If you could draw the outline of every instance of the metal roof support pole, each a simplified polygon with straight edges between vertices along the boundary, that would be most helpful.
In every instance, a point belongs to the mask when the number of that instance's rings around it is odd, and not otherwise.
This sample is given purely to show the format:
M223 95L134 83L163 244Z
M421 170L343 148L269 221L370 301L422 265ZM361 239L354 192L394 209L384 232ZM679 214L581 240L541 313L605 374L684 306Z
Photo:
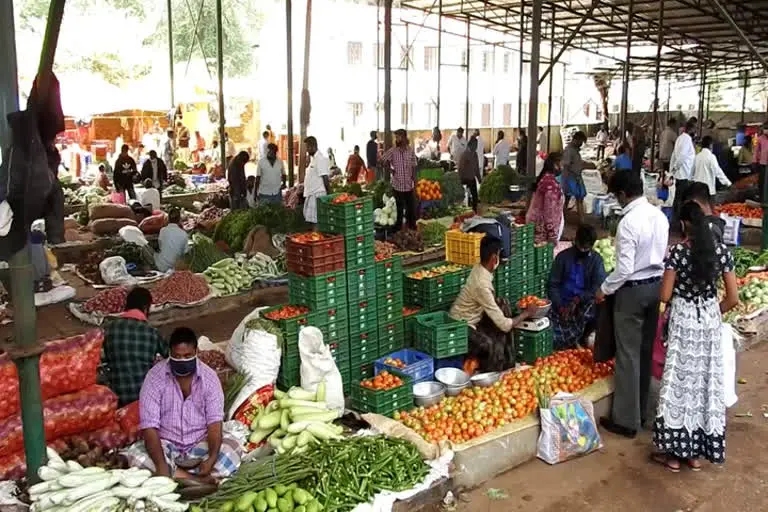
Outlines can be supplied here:
M411 65L411 52L409 30L409 23L405 22L405 44L406 58L405 81L405 103L406 107L405 126L406 132L408 129L410 118L409 88L409 72Z
M519 66L518 95L518 120L517 124L518 130L518 138L519 136L519 131L522 127L522 98L523 82L524 60L524 40L523 36L525 32L525 0L521 0L520 5L520 9L519 56L520 61Z
M747 91L749 79L749 71L744 71L744 79L742 91L742 98L741 113L740 117L741 123L744 123L745 119L746 100L747 96Z
M747 46L752 54L762 65L766 72L768 72L768 62L753 44L747 35L740 29L738 25L733 19L727 9L717 0L707 0L721 15L739 37Z
M630 0L628 6L629 11L628 15L626 37L626 56L623 69L622 80L622 92L620 112L620 118L621 140L626 142L626 128L628 104L628 92L630 76L631 56L632 32L634 12L634 0Z
M662 53L662 49L664 42L664 33L663 29L664 17L664 10L665 4L664 0L660 0L659 5L659 23L656 58L655 61L654 84L653 119L651 141L650 170L654 170L656 147L656 138L659 118L658 114L659 104L659 90L660 64Z
M705 113L705 116L703 116L707 119L711 118L710 117L710 111L711 91L712 85L711 83L706 85L706 91Z
M391 107L392 100L391 95L392 57L392 16L393 0L384 0L384 97L383 101L384 105L384 148L388 149L392 147Z
M549 76L547 114L546 135L547 139L546 153L549 154L551 145L551 140L552 138L550 133L551 121L552 101L553 89L554 71ZM550 54L548 70L552 70L555 64L554 55L555 22L556 7L553 4L551 15L551 21ZM545 150L545 148L540 148L541 152ZM540 80L538 85L541 85Z
M293 109L293 80L292 27L292 0L286 0L285 8L286 10L286 63L287 97L287 118L286 122L287 134L287 142L288 148L287 152L288 168L288 184L290 188L294 185L294 168L295 164L294 160L295 152L294 142Z
M704 109L705 94L706 82L706 77L707 71L706 66L703 66L700 76L699 94L698 103L698 108L697 115L698 119L697 134L700 139L701 136L703 123Z
M469 135L470 109L470 64L471 60L470 55L470 33L471 21L469 17L467 17L466 24L466 61L465 72L466 82L465 105L465 117L464 121L465 129L467 133L467 138Z
M381 0L377 0L376 45L376 131L380 132L380 102L381 98L380 83L381 77L380 72L382 68L382 63L380 58L381 38L380 36L381 32L381 22L380 18L381 10Z
M669 75L666 76L667 84L667 102L666 117L665 124L669 122L670 118L671 108L671 79Z
M438 46L437 50L438 54L437 75L437 86L436 109L436 126L440 128L441 106L441 99L442 65L442 39L443 31L442 27L443 15L443 4L442 0L438 0Z
M168 30L168 41L169 61L170 83L170 91L171 107L176 108L175 98L174 65L173 27L172 6L172 0L167 0ZM171 128L173 128L173 124L171 124Z
M217 41L217 66L218 88L219 132L219 147L221 155L221 164L223 169L226 169L226 162L225 119L224 93L223 89L224 73L224 65L223 61L224 57L223 40L223 4L222 0L217 0L216 4L217 10L216 19Z
M537 129L537 121L539 97L538 85L542 20L543 0L533 0L533 10L531 28L532 37L531 44L530 81L528 127L527 162L526 174L530 176L535 175L536 157L536 147L534 135Z
M592 4L587 12L583 14L582 18L577 25L571 32L568 38L558 52L557 55L550 59L549 65L539 79L539 85L541 85L549 74L554 71L554 66L569 47L575 37L580 34L584 24L592 18L593 13L599 2L598 0L593 0ZM554 4L553 6L553 21L554 19ZM553 22L553 32L554 30L554 20Z

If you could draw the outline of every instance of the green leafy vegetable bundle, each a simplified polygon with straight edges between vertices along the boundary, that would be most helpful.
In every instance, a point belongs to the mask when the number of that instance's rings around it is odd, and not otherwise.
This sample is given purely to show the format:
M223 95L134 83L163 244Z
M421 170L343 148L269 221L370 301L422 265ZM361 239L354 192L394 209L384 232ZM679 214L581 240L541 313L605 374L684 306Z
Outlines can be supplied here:
M465 191L464 187L461 183L457 172L446 172L438 179L442 195L442 203L445 207L449 207L464 201L465 195Z
M505 183L504 174L498 170L487 174L480 187L479 194L479 201L486 204L497 204L503 202L508 185Z
M189 267L193 272L198 273L203 272L217 262L227 258L227 254L220 250L211 239L199 233L192 234L192 246L186 256L186 259Z
M421 233L424 244L428 246L433 245L440 245L444 244L445 234L447 230L446 226L436 221L429 222L425 222L421 223L419 229Z

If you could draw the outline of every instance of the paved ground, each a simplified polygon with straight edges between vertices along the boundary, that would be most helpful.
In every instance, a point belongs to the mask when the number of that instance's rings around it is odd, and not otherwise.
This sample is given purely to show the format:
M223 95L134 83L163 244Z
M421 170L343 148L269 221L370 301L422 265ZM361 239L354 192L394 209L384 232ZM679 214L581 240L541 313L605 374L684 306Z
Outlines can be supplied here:
M614 512L620 510L639 510L651 512L704 512L765 510L768 499L768 466L760 462L768 446L768 419L763 417L761 409L768 401L768 344L739 355L738 375L748 382L737 389L740 401L729 411L727 461L721 468L706 464L700 474L686 470L676 475L649 461L650 433L645 433L634 440L628 440L604 433L605 448L602 452L555 466L550 466L540 461L533 461L499 476L469 493L461 494L457 512L566 512L586 510L593 512ZM509 496L505 499L492 501L487 496L488 489L500 489ZM753 413L751 418L734 417L747 412Z

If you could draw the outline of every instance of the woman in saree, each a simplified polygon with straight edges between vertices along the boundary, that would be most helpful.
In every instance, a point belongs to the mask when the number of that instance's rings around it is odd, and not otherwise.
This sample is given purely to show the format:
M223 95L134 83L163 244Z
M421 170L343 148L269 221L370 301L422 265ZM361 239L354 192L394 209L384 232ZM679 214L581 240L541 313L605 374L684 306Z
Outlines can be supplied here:
M556 173L559 167L560 153L552 153L545 160L542 171L536 179L526 217L526 223L535 223L535 243L550 243L557 244L562 234L564 227L564 218L563 213L564 197L562 189L556 178Z

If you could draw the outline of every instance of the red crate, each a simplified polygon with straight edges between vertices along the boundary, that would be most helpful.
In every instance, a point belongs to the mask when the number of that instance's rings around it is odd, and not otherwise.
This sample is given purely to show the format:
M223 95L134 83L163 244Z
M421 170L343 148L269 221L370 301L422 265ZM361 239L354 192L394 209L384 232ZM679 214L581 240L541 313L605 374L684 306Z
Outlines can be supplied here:
M311 242L301 243L289 236L286 240L286 261L288 270L297 274L312 276L343 269L345 265L345 259L344 240L343 236L329 236L325 235L323 239Z

